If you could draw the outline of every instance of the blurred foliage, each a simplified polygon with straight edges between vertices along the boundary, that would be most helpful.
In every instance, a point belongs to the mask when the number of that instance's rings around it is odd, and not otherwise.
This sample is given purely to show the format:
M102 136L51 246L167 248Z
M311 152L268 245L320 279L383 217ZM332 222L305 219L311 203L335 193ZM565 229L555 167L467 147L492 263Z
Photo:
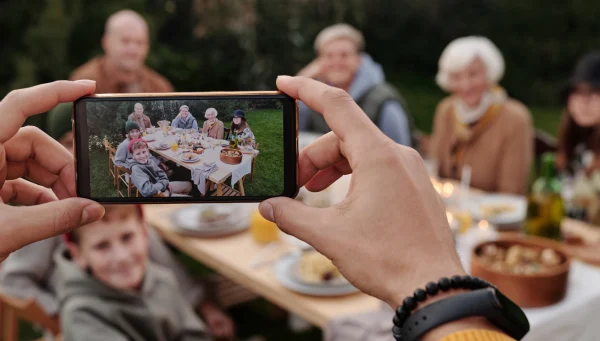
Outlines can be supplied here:
M178 91L273 89L276 74L294 74L314 57L313 40L320 29L332 23L344 21L354 25L365 33L368 50L390 76L401 83L403 74L410 70L433 83L439 55L447 43L458 37L471 34L485 35L492 39L504 53L507 63L507 73L503 83L511 95L529 104L558 104L557 94L578 56L600 46L600 23L597 19L600 3L588 0L549 3L541 0L515 1L485 0L307 0L121 0L102 1L83 0L10 0L0 2L0 33L3 40L0 60L0 96L12 89L68 77L72 70L101 52L100 41L106 18L119 9L130 8L144 15L151 27L151 48L148 64L170 79Z
M134 112L134 103L141 103L144 108L144 114L148 116L154 126L158 127L158 121L165 120L172 122L179 113L179 108L183 105L188 105L190 114L197 120L199 128L203 126L205 111L212 106L218 111L217 117L228 128L232 122L234 110L241 109L245 111L245 118L250 126L254 127L255 118L253 114L256 110L263 111L267 109L282 109L282 101L271 99L255 99L251 101L238 99L226 100L174 100L132 101L95 101L87 103L87 118L90 135L102 137L112 137L116 135L118 138L109 138L110 142L123 139L125 132L125 124L130 114ZM283 122L280 116L279 125Z

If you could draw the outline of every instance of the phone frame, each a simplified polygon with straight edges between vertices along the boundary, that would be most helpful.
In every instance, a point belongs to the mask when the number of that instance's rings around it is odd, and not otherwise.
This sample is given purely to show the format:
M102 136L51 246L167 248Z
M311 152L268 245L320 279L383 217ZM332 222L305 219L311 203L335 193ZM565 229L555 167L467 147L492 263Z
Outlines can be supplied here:
M284 182L283 193L276 196L283 196L293 198L297 196L299 190L298 179L298 102L294 99L281 91L246 91L244 92L188 92L164 93L97 94L85 96L73 102L72 113L72 121L77 193L79 197L87 198L105 204L172 204L195 203L242 203L259 202L275 196L249 196L227 197L223 196L195 197L171 197L167 198L155 197L118 197L94 198L91 194L91 186L89 156L88 144L89 138L88 134L86 110L80 108L88 101L114 101L125 100L130 101L141 100L161 100L178 99L201 100L248 99L281 99L283 104L283 152Z

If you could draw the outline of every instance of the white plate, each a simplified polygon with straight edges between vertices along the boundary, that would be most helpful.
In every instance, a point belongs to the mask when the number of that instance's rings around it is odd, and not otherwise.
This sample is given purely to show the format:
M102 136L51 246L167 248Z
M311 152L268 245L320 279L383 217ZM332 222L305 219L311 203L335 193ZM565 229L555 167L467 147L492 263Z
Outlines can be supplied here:
M470 211L474 219L479 220L486 219L492 224L498 225L513 224L519 223L525 220L527 211L527 202L526 198L522 196L503 194L491 194L487 195L473 196L463 204L466 209ZM514 210L502 213L492 217L484 217L481 208L486 205L509 205L514 206Z
M184 162L193 163L199 160L200 159L200 155L197 154L196 153L194 158L189 160L184 158L183 153L179 156L180 160Z
M303 283L296 278L295 273L300 256L301 255L294 255L292 256L284 257L277 261L274 268L275 273L278 280L283 286L295 292L307 295L328 297L335 296L339 296L352 294L360 291L350 284L344 285L325 285L319 284L315 285Z
M160 143L156 143L153 145L155 149L161 150L165 150L170 148L170 145L167 144L166 147L162 147L158 144Z
M152 142L156 140L157 139L153 136L151 135L147 135L142 137L144 138L143 139L148 142Z
M249 228L250 219L248 210L245 206L237 204L231 204L209 205L194 205L176 211L172 216L173 221L176 228L180 233L201 237L213 237L231 234L243 231ZM230 214L228 218L216 223L209 224L200 222L200 215L206 208L212 208L217 213L225 213Z

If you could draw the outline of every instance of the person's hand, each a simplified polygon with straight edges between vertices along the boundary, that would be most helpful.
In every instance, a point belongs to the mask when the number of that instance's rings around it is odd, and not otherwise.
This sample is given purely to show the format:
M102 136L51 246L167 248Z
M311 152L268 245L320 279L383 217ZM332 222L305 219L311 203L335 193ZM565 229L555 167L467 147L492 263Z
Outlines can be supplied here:
M159 166L163 171L167 172L169 169L169 167L163 162L162 161L159 165Z
M199 311L203 318L211 333L216 339L223 340L232 340L234 336L235 328L233 320L229 316L225 314L225 312L215 305L210 303L205 303L200 306Z
M307 242L333 261L344 276L357 288L388 303L395 308L416 289L442 277L465 273L457 255L442 200L432 185L422 159L415 150L395 143L381 132L345 91L302 77L280 77L277 81L278 88L294 98L301 100L314 110L323 114L332 131L303 149L299 157L299 185L313 192L325 189L344 174L353 173L348 194L343 202L328 208L315 208L289 198L272 198L261 203L260 212L267 219L275 222L285 232Z
M317 78L321 75L322 71L322 66L323 64L321 60L322 59L316 58L298 72L296 76L300 76L304 77L313 78L313 79Z
M12 91L0 103L0 115L2 123L0 127L0 262L7 258L10 253L30 243L65 233L83 225L99 220L104 214L104 207L92 201L80 198L71 198L76 196L75 169L72 156L68 150L36 127L20 127L28 117L51 109L61 102L71 102L95 90L95 81L59 81L29 88ZM11 206L7 204L13 204L22 206Z

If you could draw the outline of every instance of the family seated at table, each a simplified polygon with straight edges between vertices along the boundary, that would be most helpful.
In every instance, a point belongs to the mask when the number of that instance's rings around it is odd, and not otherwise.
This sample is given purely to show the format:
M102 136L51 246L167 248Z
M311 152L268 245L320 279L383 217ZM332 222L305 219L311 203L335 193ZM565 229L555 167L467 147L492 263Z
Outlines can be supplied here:
M156 159L152 155L146 141L142 139L131 140L128 146L128 150L131 155L132 159L130 163L132 181L142 196L147 197L154 196L161 193L165 196L186 196L192 191L192 183L187 181L170 181L165 171L159 165Z

